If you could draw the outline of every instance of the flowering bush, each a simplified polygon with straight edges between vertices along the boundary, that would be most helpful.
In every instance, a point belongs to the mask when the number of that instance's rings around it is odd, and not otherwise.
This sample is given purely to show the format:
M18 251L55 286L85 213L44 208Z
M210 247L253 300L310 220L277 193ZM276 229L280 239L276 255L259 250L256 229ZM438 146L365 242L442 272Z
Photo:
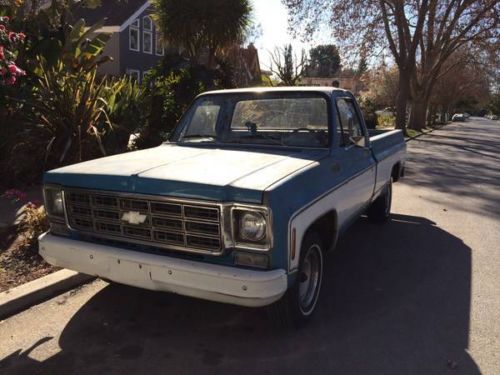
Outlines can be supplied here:
M37 202L28 202L24 207L21 221L18 226L18 231L24 236L24 242L23 244L25 248L32 249L37 243L38 237L49 229L49 226L44 206Z
M10 19L6 16L4 17L0 17L0 84L9 85L14 85L18 77L25 75L25 72L17 66L15 61L17 56L17 51L20 44L24 43L25 37L23 33L17 33L9 30L8 26Z
M22 201L25 201L27 198L27 194L24 192L17 189L9 189L4 192L0 197L8 199L15 203Z
M12 204L19 203L24 203L22 208L20 220L18 224L17 230L20 235L22 235L23 240L20 246L25 249L31 249L36 245L38 236L48 230L49 226L46 213L42 202L35 200L28 201L28 197L26 193L17 189L9 189L3 193L0 197L11 200Z

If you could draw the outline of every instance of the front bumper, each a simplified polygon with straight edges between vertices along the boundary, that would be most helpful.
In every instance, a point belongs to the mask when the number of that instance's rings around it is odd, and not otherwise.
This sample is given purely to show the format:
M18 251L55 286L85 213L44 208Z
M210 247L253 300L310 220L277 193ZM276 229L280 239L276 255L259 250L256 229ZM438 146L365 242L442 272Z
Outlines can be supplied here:
M39 253L50 264L97 276L120 283L147 289L171 292L183 295L214 301L252 307L264 306L273 303L282 297L287 288L287 276L285 270L256 271L173 258L165 256L144 253L103 245L80 241L45 233L39 237Z

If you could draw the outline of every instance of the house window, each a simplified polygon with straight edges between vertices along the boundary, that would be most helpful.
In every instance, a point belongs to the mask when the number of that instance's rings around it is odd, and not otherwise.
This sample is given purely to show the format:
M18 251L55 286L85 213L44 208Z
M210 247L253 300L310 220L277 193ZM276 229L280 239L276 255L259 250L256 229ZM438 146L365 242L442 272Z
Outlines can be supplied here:
M159 32L157 32L156 35L156 42L155 47L156 51L156 55L161 56L165 55L164 54L164 49L163 42L161 36Z
M126 72L126 74L130 76L131 78L135 80L136 80L139 84L141 80L141 75L139 70L133 69L127 69Z
M140 51L140 37L139 20L137 19L130 25L129 30L129 49L133 51Z
M143 18L143 52L145 53L152 54L153 52L153 24L151 18L147 16Z
M149 31L153 31L153 24L151 18L149 16L145 16L143 19L143 26L144 30Z

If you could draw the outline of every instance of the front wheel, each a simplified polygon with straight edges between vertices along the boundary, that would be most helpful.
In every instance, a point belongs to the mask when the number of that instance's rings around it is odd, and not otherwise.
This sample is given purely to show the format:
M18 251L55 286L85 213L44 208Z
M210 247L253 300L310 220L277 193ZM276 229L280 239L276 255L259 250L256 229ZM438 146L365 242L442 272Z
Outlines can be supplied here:
M287 291L281 299L269 307L270 316L274 323L283 328L299 327L303 325L308 321L315 310L319 296L323 275L323 255L321 239L319 235L314 232L310 232L305 237L302 245L298 272L294 284Z
M383 193L371 204L367 211L368 219L374 222L383 222L388 220L390 216L392 201L392 177L387 184L385 188Z

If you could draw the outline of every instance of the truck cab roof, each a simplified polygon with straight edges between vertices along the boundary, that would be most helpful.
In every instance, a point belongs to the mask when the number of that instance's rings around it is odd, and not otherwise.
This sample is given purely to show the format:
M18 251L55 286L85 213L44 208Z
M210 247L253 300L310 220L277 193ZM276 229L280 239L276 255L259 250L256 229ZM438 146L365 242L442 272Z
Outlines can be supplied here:
M261 93L284 92L318 92L323 93L329 95L333 94L334 92L347 93L351 94L350 91L343 89L334 87L322 86L285 86L283 87L259 87L241 88L233 89L215 90L202 93L200 96L210 95L233 94L244 94Z

